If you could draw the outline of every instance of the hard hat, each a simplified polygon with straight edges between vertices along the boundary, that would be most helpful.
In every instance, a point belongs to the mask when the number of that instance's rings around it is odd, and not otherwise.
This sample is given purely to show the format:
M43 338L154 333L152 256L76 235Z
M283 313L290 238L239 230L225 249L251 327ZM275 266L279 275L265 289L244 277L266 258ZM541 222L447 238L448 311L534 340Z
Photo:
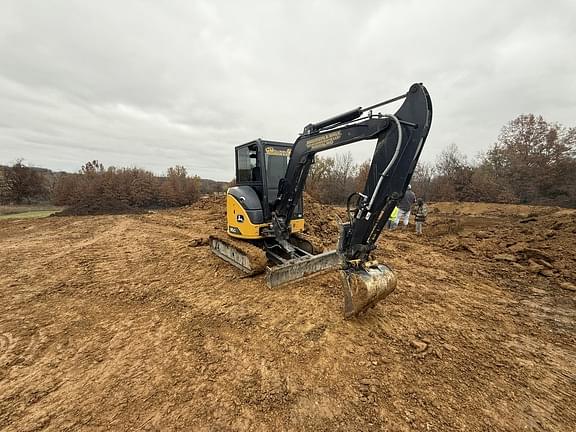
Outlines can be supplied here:
M408 185L408 190L411 190L411 184Z

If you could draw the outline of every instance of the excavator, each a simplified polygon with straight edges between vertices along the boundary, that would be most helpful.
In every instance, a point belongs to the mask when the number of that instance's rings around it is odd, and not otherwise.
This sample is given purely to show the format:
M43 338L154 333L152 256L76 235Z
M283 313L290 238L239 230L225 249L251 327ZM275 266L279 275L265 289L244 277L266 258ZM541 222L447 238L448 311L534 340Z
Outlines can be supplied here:
M216 255L250 275L266 272L266 284L272 289L327 270L339 270L342 283L344 302L344 317L350 318L368 310L394 290L397 282L394 272L386 265L375 260L373 256L377 241L394 208L406 191L430 129L432 116L432 104L427 89L420 83L414 83L406 93L365 108L360 107L316 123L308 124L293 144L259 139L235 147L236 169L235 186L229 188L226 197L227 235L210 235L210 248ZM323 251L304 235L304 216L303 193L308 175L317 153L365 140L377 140L364 190L349 195L347 202L348 220L340 224L339 240L335 250ZM403 100L395 114L374 113L374 109Z

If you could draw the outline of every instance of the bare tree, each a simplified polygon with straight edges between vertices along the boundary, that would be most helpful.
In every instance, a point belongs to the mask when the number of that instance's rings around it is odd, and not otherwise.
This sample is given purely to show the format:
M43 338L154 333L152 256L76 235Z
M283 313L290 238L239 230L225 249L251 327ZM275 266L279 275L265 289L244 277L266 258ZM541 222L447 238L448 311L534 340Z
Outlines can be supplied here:
M417 165L414 171L411 181L412 188L414 192L417 196L425 199L426 201L429 200L432 185L432 181L434 177L436 171L434 165L431 163L423 161L420 161Z
M105 169L103 165L97 161L90 161L82 166L79 173L60 176L54 188L54 200L55 204L71 206L76 214L87 214L129 211L140 208L181 206L192 203L199 197L200 185L200 180L197 176L189 177L184 167L180 166L169 168L165 177L157 177L151 172L136 168L121 168L109 167Z
M11 183L9 179L6 174L6 168L0 167L0 203L9 203L11 196Z
M160 196L166 206L177 206L186 205L191 203L198 199L200 187L198 176L191 178L187 176L187 172L184 166L177 165L168 169L166 178L162 183L160 187Z
M363 192L363 191L368 179L371 163L369 160L363 162L357 167L356 174L354 182L355 186L355 190L359 192Z
M466 156L460 152L456 144L453 143L446 147L440 154L437 159L434 169L437 175L431 183L429 191L431 199L438 200L458 201L473 199L470 195L470 186L473 169L467 161Z
M312 166L307 181L306 190L315 198L322 202L336 204L341 204L345 202L347 198L355 189L357 167L350 152L342 154L339 154L335 157L317 157L315 162Z
M316 156L314 162L311 167L308 176L306 184L306 191L318 199L326 181L333 171L335 162L334 158Z

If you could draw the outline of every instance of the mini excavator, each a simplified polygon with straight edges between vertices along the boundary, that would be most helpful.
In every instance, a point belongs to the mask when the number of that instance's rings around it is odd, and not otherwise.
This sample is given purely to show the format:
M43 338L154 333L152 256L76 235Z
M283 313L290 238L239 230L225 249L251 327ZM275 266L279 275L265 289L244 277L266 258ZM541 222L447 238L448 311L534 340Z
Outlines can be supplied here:
M320 122L307 125L293 144L259 139L236 147L236 185L227 190L227 236L210 236L210 247L215 254L248 274L266 273L266 284L273 288L322 271L339 269L343 287L345 317L352 317L372 307L396 288L396 276L389 267L376 261L371 254L389 216L406 191L429 131L432 117L431 99L425 87L417 82L404 94L366 108L357 108ZM336 250L322 251L304 235L303 192L308 174L317 153L364 140L376 140L376 145L364 191L351 194L347 201L348 220L341 224L339 241ZM374 114L374 109L401 100L402 104L395 114Z

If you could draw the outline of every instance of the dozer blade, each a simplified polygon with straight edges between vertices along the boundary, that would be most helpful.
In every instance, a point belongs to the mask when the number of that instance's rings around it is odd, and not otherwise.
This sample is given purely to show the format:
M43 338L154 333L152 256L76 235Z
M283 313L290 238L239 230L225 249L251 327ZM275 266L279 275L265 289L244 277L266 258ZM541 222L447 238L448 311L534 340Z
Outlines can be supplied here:
M396 277L392 270L386 266L381 264L376 265L368 268L360 267L353 268L340 271L344 293L344 316L347 318L355 316L368 309L375 306L378 302L388 296L396 287Z
M216 255L250 275L261 273L266 269L267 257L265 251L253 245L243 241L237 241L230 238L211 235L209 238L211 251Z
M340 255L335 251L329 251L316 255L303 257L292 260L280 265L267 268L266 281L268 287L273 288L304 277L323 271L339 268L341 263Z

